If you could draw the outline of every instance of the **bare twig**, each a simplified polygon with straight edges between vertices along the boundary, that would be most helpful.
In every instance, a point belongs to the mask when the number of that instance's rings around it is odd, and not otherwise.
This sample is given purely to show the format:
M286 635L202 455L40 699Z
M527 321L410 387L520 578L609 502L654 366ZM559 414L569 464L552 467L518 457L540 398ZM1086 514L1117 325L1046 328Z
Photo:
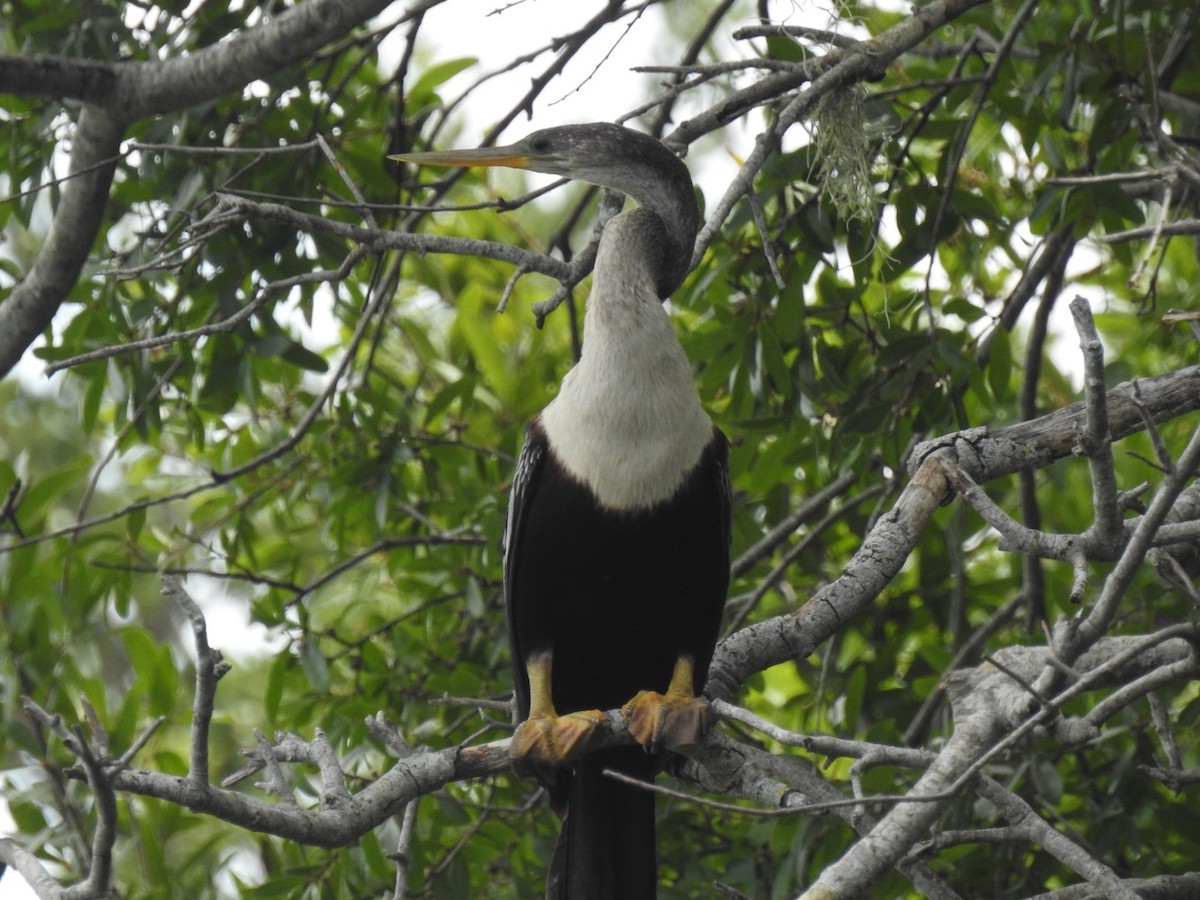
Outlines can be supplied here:
M1089 725L1098 726L1122 709L1128 707L1142 697L1148 696L1153 710L1156 702L1153 692L1167 685L1195 678L1200 674L1200 657L1180 660L1157 668L1123 685L1088 711L1084 718ZM1164 749L1169 751L1170 732L1165 720L1156 716L1155 721L1164 744ZM1178 760L1172 760L1170 765L1179 766Z
M189 780L204 786L209 785L208 735L214 707L217 683L231 668L223 659L220 652L211 648L207 640L207 625L202 611L176 578L168 576L163 578L163 593L175 601L189 618L197 655L196 664L195 689L190 743Z
M1088 461L1092 484L1092 495L1095 520L1088 532L1089 543L1099 543L1106 548L1118 549L1123 543L1124 537L1117 500L1118 492L1113 462L1105 380L1103 350L1087 301L1078 295L1069 305L1079 337L1084 364L1084 391L1087 414L1085 431L1080 435L1080 446Z
M88 900L108 894L112 879L113 849L117 835L117 807L115 794L99 760L95 757L80 728L76 725L76 754L87 775L87 779L95 799L97 813L87 876L83 881L63 891L61 897L65 900Z
M408 895L408 884L412 847L416 834L416 821L420 798L415 798L406 805L403 812L401 826L396 849L389 857L396 863L396 874L393 893L393 900L404 900Z
M337 269L308 272L263 285L251 301L224 319L182 331L150 337L122 344L108 346L53 363L47 367L47 375L89 362L135 352L141 352L181 342L189 342L213 334L234 332L247 320L265 306L268 301L278 294L286 295L295 286L342 281L349 275L353 268L367 253L363 247L353 247Z

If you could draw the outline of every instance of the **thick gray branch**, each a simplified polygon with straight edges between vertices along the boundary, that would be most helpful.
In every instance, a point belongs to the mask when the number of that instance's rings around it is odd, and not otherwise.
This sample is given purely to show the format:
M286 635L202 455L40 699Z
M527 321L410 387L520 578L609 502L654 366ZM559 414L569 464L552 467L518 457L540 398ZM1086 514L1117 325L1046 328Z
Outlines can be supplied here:
M1036 469L1075 454L1079 437L1087 428L1086 404L1081 401L1044 416L993 431L983 428L951 434L918 445L910 459L910 471L915 471L927 456L939 448L952 447L959 463L979 483L1012 474L1023 469ZM1134 391L1140 391L1145 415L1155 423L1164 422L1200 408L1200 366L1191 366L1166 374L1122 383L1109 391L1106 397L1111 440L1115 441L1146 429L1146 421Z
M308 0L265 21L262 25L242 31L228 40L185 56L174 57L158 62L139 62L123 67L116 100L130 110L136 118L172 112L239 90L252 81L278 75L286 68L309 59L320 49L386 9L392 0Z
M39 334L44 331L76 282L101 226L126 124L142 117L176 111L236 91L254 79L265 78L310 57L316 50L385 9L391 0L309 0L227 40L187 55L160 61L104 64L78 60L44 57L0 57L0 93L76 98L86 101L73 133L70 172L45 243L32 266L0 307L0 377L8 373Z
M39 899L46 900L57 900L61 897L63 888L45 868L40 860L13 840L8 838L0 838L0 866L9 866L22 876Z
M937 460L930 460L918 470L890 512L879 520L840 577L816 594L798 611L746 627L720 642L710 669L706 691L711 697L732 701L747 678L757 672L790 659L802 659L866 608L903 565L932 514L952 492Z
M113 97L118 81L117 64L54 56L2 56L0 60L0 93L42 98L49 100L74 100L102 105Z
M937 457L945 453L980 483L1015 473L1024 468L1038 468L1073 454L1085 425L1086 411L1081 402L1039 418L991 432L984 428L952 434L921 444L914 451L910 468L914 475L891 511L878 522L839 578L818 592L801 609L745 628L722 641L714 657L706 690L711 697L732 700L750 675L787 660L803 658L868 607L909 557L932 513L953 495ZM1106 394L1112 440L1146 429L1148 420L1163 422L1200 408L1200 366L1193 366L1172 373L1136 381L1141 400L1134 399L1134 382L1123 383Z
M1029 729L1036 720L1049 721L1071 697L1144 669L1149 660L1176 662L1195 658L1190 625L1141 638L1107 639L1079 658L1076 671L1083 676L1074 685L1043 708L1025 688L1047 662L1050 652L1047 648L1012 647L1003 652L1003 669L993 663L950 673L944 681L953 707L954 731L908 795L914 799L895 805L862 840L822 872L817 882L802 896L802 900L866 896L877 879L900 860L923 837L981 766L1014 736ZM1137 894L1121 883L1114 872L1039 817L1025 802L993 783L981 785L980 793L997 804L1010 823L1114 900L1137 900ZM1167 636L1186 631L1187 637Z
M49 325L54 315L77 281L103 219L123 133L124 125L99 107L84 107L74 131L69 178L63 185L61 198L45 241L33 264L22 280L15 285L8 299L0 305L0 378L8 372L28 347Z
M79 101L105 109L113 117L129 122L148 116L173 112L237 91L250 82L276 75L286 68L309 59L324 46L387 8L392 0L309 0L234 35L229 39L186 55L157 61L102 62L57 56L22 56L0 57L0 93ZM426 9L441 0L427 1L419 6Z

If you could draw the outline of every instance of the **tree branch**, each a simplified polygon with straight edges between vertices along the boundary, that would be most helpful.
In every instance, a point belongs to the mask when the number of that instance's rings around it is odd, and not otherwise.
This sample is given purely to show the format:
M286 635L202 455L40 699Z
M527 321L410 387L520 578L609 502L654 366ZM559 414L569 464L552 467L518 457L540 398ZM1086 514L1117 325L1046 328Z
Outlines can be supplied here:
M994 431L983 428L954 433L919 444L909 458L912 477L890 512L876 524L839 578L824 587L797 611L749 626L720 642L710 670L707 692L713 697L731 701L751 675L778 663L807 656L869 606L908 558L933 512L953 494L938 457L943 455L980 483L1030 468L1038 468L1073 454L1086 421L1086 405L1077 403L1039 418ZM1134 382L1123 383L1107 393L1109 425L1113 441L1145 429L1147 421L1162 422L1200 408L1200 365L1135 382L1142 399L1136 401Z
M200 785L209 785L208 735L215 701L217 683L231 668L223 659L220 652L212 649L208 643L206 621L201 610L177 579L166 575L163 580L163 593L173 599L182 609L189 619L197 655L196 666L196 684L193 703L193 716L190 745L191 751L188 779Z
M129 123L143 117L177 111L237 90L256 79L274 76L287 67L310 57L316 50L385 9L391 0L308 0L230 38L189 55L148 62L101 64L78 60L0 58L0 92L46 96L38 77L46 77L54 84L87 101L76 124L72 140L70 172L46 240L33 265L0 308L0 378L9 372L32 342L43 332L78 279L103 220L122 138Z
M74 129L69 176L44 243L31 267L0 306L0 377L4 376L17 362L31 343L48 327L59 307L78 280L103 218L124 130L124 124L99 107L84 107Z

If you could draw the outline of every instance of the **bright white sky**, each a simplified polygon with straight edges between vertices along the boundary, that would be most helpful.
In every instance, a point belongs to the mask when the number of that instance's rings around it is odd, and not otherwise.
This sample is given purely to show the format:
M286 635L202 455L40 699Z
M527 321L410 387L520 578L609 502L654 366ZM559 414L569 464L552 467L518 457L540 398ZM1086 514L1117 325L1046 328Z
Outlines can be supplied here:
M502 139L508 143L535 129L561 124L614 119L654 94L664 75L632 73L634 66L672 63L657 51L669 12L683 8L679 3L653 7L627 31L626 22L604 29L586 45L536 102L533 118L519 117ZM433 9L427 16L425 34L454 34L455 38L436 48L425 45L437 58L478 57L487 71L545 43L548 37L568 34L606 5L598 0L566 4L549 0L516 0L500 13L488 15L501 4L500 0L456 0ZM541 71L552 58L548 53L533 63L483 86L472 103L473 110L462 121L461 145L473 146L498 110L506 110L528 89L530 76ZM694 173L712 189L720 189L737 169L734 156L729 154L713 154L724 158L707 160L704 168L718 171ZM724 136L729 150L738 158L749 152L755 136L734 126ZM747 2L747 18L730 17L716 39L729 59L734 45L728 36L738 26L756 23ZM478 74L471 72L450 82L442 97L451 99ZM795 18L794 3L776 1L775 14ZM686 117L687 106L677 107L676 122ZM743 45L741 52L748 55L751 49ZM455 34L466 25L470 30ZM822 15L819 24L829 24Z

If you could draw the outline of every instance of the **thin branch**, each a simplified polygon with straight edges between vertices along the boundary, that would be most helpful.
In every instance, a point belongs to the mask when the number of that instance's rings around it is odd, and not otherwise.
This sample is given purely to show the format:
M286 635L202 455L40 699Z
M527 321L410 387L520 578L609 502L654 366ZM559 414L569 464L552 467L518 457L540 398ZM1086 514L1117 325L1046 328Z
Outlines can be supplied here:
M316 140L324 156L350 190L355 202L355 209L360 211L368 227L372 229L378 229L378 224L366 200L358 186L351 178L328 144L323 135L318 134Z
M745 709L722 700L713 700L712 705L713 711L721 718L747 725L783 745L796 747L818 755L836 758L872 759L872 764L907 767L922 769L928 766L936 756L931 751L833 737L825 735L800 734L780 727L772 722Z
M1057 644L1058 654L1068 662L1106 633L1111 624L1126 590L1153 544L1153 540L1175 501L1186 487L1200 464L1200 425L1193 432L1188 444L1173 470L1160 486L1149 506L1146 515L1141 518L1129 539L1124 552L1107 579L1099 597L1086 618L1071 620Z
M1049 185L1070 187L1139 182L1150 180L1164 180L1177 174L1177 166L1163 166L1128 172L1114 172L1086 175L1054 176L1045 179L1044 184Z
M1089 545L1097 543L1115 549L1123 544L1124 536L1117 499L1118 491L1112 453L1104 369L1103 348L1086 300L1078 295L1069 305L1079 337L1084 366L1084 401L1087 412L1085 429L1080 436L1081 449L1088 461L1092 487L1092 498L1095 520L1088 530Z
M174 600L186 614L191 626L197 657L190 745L188 781L205 786L210 782L208 747L209 729L214 707L217 683L231 668L223 659L220 652L211 648L207 640L207 625L202 611L177 579L167 576L163 578L163 594Z
M883 493L886 485L878 484L866 489L829 512L813 525L809 532L783 555L778 562L759 582L747 598L738 598L737 603L741 605L725 632L732 633L742 626L766 595L781 583L789 569L814 545L829 528L852 512L859 504Z
M1089 725L1098 726L1120 711L1143 697L1149 696L1152 702L1154 698L1153 691L1168 685L1200 676L1200 657L1180 660L1157 668L1124 685L1105 698L1088 711L1084 718Z
M392 896L394 900L405 900L408 896L408 880L412 862L411 855L416 833L416 823L419 805L419 797L409 802L404 808L401 826L396 848L389 857L396 865L396 874Z
M112 880L113 850L117 835L117 807L115 794L99 760L94 756L80 728L76 726L76 755L86 773L88 782L93 794L97 813L87 877L81 882L63 891L61 897L65 900L82 900L105 896L109 891Z
M1200 783L1200 768L1184 769L1169 769L1145 765L1137 767L1139 770L1161 782L1176 792L1182 791L1186 788Z
M946 800L947 796L876 795L865 798L856 798L808 803L798 802L794 796L789 796L787 805L778 809L763 809L722 802L672 789L656 783L636 778L615 770L605 769L602 774L617 781L639 787L649 792L693 803L713 810L762 818L777 818L818 813L842 807L860 806L865 803L874 804L892 804L905 802L920 803L934 803Z
M787 283L779 269L773 244L770 236L766 219L761 200L755 192L750 192L747 196L755 226L759 233L763 254L768 265L768 269L777 288L781 291L787 287Z
M394 538L382 538L369 547L364 549L341 561L307 584L299 588L289 605L296 603L357 565L381 552L402 547L423 546L483 546L487 541L479 535L450 533L445 533Z
M355 266L366 254L365 248L358 246L351 249L337 269L312 271L265 284L259 290L256 297L226 318L190 329L150 337L122 344L107 346L47 365L47 375L83 364L128 353L142 352L182 342L191 343L197 339L215 334L228 334L233 332L265 306L269 300L278 294L285 294L295 286L344 281Z
M1171 222L1156 222L1150 225L1104 234L1093 235L1091 239L1102 244L1109 244L1167 236L1193 235L1200 234L1200 219L1182 219Z
M1183 769L1183 758L1171 727L1170 716L1166 703L1155 693L1149 693L1147 698L1156 732L1169 766L1175 769Z
M802 525L816 518L831 501L851 487L857 479L857 474L848 470L812 494L805 497L798 507L773 526L769 532L742 553L732 564L732 578L738 578L750 571L756 564L769 556Z
M1114 900L1140 900L1140 895L1121 880L1111 868L1101 862L1087 849L1073 841L1043 818L1025 801L1014 793L1004 789L996 782L984 779L976 789L977 793L994 804L1000 812L1027 841L1040 847L1084 878L1105 897Z

